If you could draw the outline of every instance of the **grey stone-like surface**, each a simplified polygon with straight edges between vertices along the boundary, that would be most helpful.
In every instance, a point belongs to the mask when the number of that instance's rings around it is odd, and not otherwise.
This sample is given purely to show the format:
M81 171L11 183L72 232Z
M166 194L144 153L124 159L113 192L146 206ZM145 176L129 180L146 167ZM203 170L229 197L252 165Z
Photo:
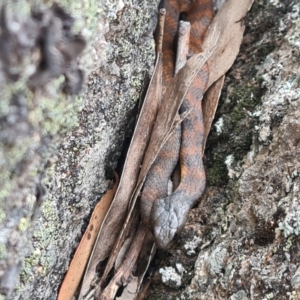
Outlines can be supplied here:
M9 145L2 139L1 152L2 181L0 251L1 300L8 294L10 299L56 299L58 289L83 232L93 208L102 195L106 191L123 147L124 139L129 136L133 128L137 110L137 106L146 73L152 74L155 56L153 33L156 23L156 14L158 1L149 2L145 0L133 1L65 1L60 1L60 5L75 18L74 32L81 32L87 41L87 47L78 63L86 74L82 97L67 97L62 94L60 86L62 78L50 80L43 88L31 94L26 85L26 71L15 85L2 81L5 93L1 100L1 117L13 116L13 112L20 106L25 114L23 129L30 128L21 136L16 137L16 142ZM25 20L29 19L31 2L17 1L9 6L9 11L12 15ZM24 54L25 69L30 65L35 66L32 60L34 52ZM11 100L17 90L20 94L17 108ZM47 1L47 7L52 5Z

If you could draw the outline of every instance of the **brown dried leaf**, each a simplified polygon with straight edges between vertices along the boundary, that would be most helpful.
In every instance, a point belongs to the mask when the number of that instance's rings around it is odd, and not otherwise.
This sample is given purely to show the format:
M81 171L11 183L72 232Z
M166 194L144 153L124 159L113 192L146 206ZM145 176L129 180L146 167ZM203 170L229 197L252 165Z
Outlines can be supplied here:
M212 43L215 39L216 35L219 36L218 42L214 52L208 61L210 73L207 88L208 88L217 80L229 70L233 63L239 51L242 40L245 27L243 24L243 19L251 7L254 0L228 0L223 5L213 20L207 32L202 48L204 51L208 51L212 48Z
M116 270L120 267L122 263L125 259L127 253L133 240L135 232L131 232L127 238L125 240L116 258L115 263L115 270Z
M152 281L152 280L148 278L143 282L143 286L139 289L139 292L135 300L144 300L146 298L147 292L148 289Z
M177 53L176 53L175 74L176 75L179 71L185 64L187 60L188 52L189 54L190 34L191 26L190 22L184 21L180 21L179 23L178 34Z
M108 190L104 196L100 200L95 207L91 217L87 228L78 246L62 284L60 288L57 300L71 300L75 293L79 285L80 281L82 277L87 263L94 245L98 232L106 214L117 189L119 183L119 179L117 173L115 173L115 182L112 189Z
M148 268L155 254L156 250L155 242L154 244L152 235L149 230L144 238L142 247L140 251L138 259L136 263L136 269L134 273L133 280L137 280L137 286L131 286L129 289L128 286L131 285L131 281L124 289L122 293L121 299L126 299L127 296L132 297L129 299L144 299L146 291L151 281L149 278L145 278Z
M123 225L122 229L118 236L118 238L111 252L103 274L99 284L100 288L101 287L107 276L110 271L115 263L120 251L126 240L137 227L138 226L139 212L138 207L134 207L134 209L131 209L128 213L124 224ZM133 241L134 243L134 238Z

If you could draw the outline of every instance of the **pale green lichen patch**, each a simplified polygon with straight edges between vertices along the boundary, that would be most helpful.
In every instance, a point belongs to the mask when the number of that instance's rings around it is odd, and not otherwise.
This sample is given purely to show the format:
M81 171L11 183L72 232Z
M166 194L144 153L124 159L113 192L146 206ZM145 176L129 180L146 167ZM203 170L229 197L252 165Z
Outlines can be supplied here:
M299 291L300 285L300 268L298 268L293 276L291 280L291 283L294 289L298 289Z
M42 224L41 220L38 222L37 227L34 233L33 238L33 245L34 249L29 257L25 257L22 270L20 277L21 281L27 284L34 279L35 276L39 274L43 276L47 274L55 262L51 256L54 254L55 248L54 244L55 244L58 238L57 232L58 224L58 218L55 211L52 200L48 199L43 203L41 210L43 219L47 222Z
M290 13L289 16L293 23L295 23L295 28L296 30L291 34L285 37L291 46L296 47L300 47L300 21L299 17L300 13L300 4L298 3L296 4L294 4Z
M214 275L212 276L218 275L222 273L222 270L225 266L226 258L228 254L227 248L220 244L213 250L210 257L208 261L209 263L209 268L210 274Z
M2 210L0 210L0 222L2 222L4 220L5 216L5 212Z
M300 231L300 207L296 206L288 211L288 213L282 222L279 222L279 229L283 231L284 237L287 238L291 235L294 234L297 236L299 235Z
M1 244L0 245L0 260L5 259L7 256L7 251L5 245Z
M269 292L266 296L266 299L274 299L275 295L272 291L270 294Z
M18 229L19 227L19 230L23 232L26 231L29 225L28 220L25 218L21 218L19 224Z
M294 241L294 236L289 236L285 242L283 246L283 251L288 252L290 252L292 246Z

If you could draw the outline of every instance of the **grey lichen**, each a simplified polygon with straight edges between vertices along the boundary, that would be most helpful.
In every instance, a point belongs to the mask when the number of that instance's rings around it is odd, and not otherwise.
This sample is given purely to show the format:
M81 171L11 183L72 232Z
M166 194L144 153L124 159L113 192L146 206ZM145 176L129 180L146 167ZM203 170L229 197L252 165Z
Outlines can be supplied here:
M196 254L196 250L199 245L200 244L202 240L201 238L197 236L193 236L193 239L189 241L187 241L184 243L184 247L187 252L187 256L188 255Z
M248 297L246 292L243 290L241 290L237 292L232 295L231 296L229 299L230 300L249 300L249 297Z
M227 247L224 247L224 245L218 245L212 252L210 255L209 262L209 270L211 275L219 275L224 267L225 267L225 263L227 255Z
M299 290L300 288L300 266L296 271L291 280L292 287L295 289Z
M291 235L294 234L297 236L299 235L300 231L300 210L299 203L297 206L289 210L286 216L282 222L279 222L279 229L283 231L284 237L287 238Z
M163 268L160 268L159 271L160 275L161 273L163 283L167 285L168 286L175 288L179 288L181 286L182 282L181 275L176 272L175 268L171 267L167 267Z

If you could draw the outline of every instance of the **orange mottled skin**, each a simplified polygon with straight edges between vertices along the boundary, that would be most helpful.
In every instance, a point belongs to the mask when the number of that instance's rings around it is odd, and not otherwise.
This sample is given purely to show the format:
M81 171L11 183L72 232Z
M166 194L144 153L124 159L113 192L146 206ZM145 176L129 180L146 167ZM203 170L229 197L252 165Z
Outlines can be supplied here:
M202 109L201 102L208 79L208 68L206 64L199 72L188 91L180 109L180 114L192 108L188 115L163 147L148 174L144 186L141 196L140 207L141 217L143 221L153 232L156 244L160 249L169 247L175 234L183 228L188 212L202 194L205 188L206 180L202 158L204 133ZM201 53L201 45L206 31L213 17L213 6L211 0L165 0L161 4L166 10L163 44L163 87L170 85L174 77L176 53L176 44L179 20L182 19L191 23L190 41L189 50L190 55ZM168 196L167 185L179 159L180 169L180 183L172 194Z

